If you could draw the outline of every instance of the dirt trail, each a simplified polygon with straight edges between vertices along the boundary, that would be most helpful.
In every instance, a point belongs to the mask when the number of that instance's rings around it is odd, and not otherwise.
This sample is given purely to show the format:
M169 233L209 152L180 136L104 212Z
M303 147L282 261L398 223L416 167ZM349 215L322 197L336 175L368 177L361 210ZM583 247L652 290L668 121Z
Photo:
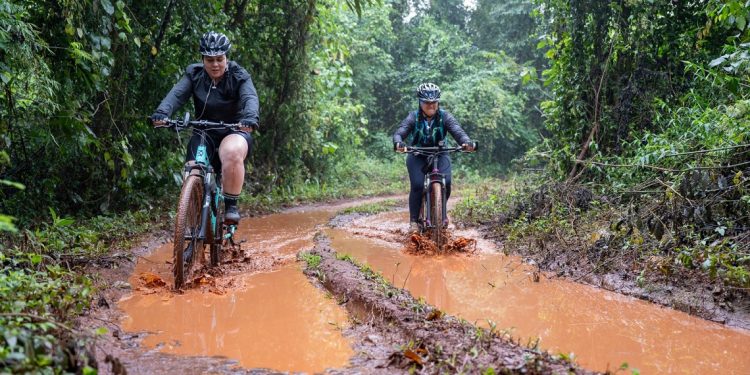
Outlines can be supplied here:
M171 244L162 240L172 236L167 232L156 233L140 246L132 249L132 260L112 265L113 269L88 269L94 275L100 288L97 305L79 321L85 328L107 327L109 331L98 340L96 353L101 373L119 373L124 368L129 373L264 373L270 371L258 367L281 369L288 371L319 372L331 367L345 368L352 354L346 337L342 336L348 325L345 311L309 282L295 263L297 252L313 247L313 237L320 225L324 225L337 211L352 205L381 200L386 197L351 201L337 204L319 205L294 208L278 214L244 219L238 231L238 238L247 240L236 258L226 260L219 269L201 274L194 289L178 294L171 291Z
M727 373L744 374L750 366L750 332L731 328L697 318L684 313L590 286L548 277L517 257L504 256L491 242L479 239L477 253L470 256L427 257L405 254L402 243L407 235L401 230L406 217L404 212L393 212L365 218L353 218L348 221L334 220L339 228L326 231L332 246L341 255L347 255L381 273L392 284L405 287L415 296L422 297L428 303L450 313L486 327L492 324L526 343L538 343L541 348L557 353L575 353L578 362L586 367L602 371L617 369L624 361L645 373ZM479 238L478 232L456 231L461 236Z
M391 352L386 361L378 362L375 368L386 370L407 369L411 368L426 373L483 373L489 369L517 374L543 374L558 373L584 374L592 373L543 353L523 347L510 341L499 332L483 329L449 316L438 310L413 298L408 291L390 286L387 281L371 273L364 272L350 261L338 259L326 240L321 240L312 253L321 257L320 266L308 268L307 273L319 279L347 308L359 320L387 334L399 348Z
M523 336L501 324L481 328L437 312L431 305L473 321L486 322L488 312L518 311L522 323L544 315L548 318L532 329L549 332L566 319L554 299L538 302L547 308L542 315L534 310L537 302L517 297L536 293L546 279L516 262L514 270L498 269L489 286L482 270L491 264L481 261L492 244L473 231L459 234L478 239L478 254L449 257L411 256L403 252L406 226L403 211L366 217L358 214L333 217L342 208L374 200L362 200L340 205L322 205L297 208L278 214L244 220L239 235L247 239L237 257L224 262L218 271L207 273L197 287L179 295L170 291L170 244L159 240L171 236L161 232L132 251L135 261L118 265L113 269L97 269L102 290L96 307L81 319L84 327L108 326L110 332L99 340L96 351L102 373L123 373L117 370L124 367L128 373L271 373L275 370L332 373L404 373L412 369L426 373L459 371L477 372L501 365L509 372L544 373L568 372L570 364L508 341L509 337L526 345L530 334ZM362 272L350 262L337 259L323 237L313 238L333 216L332 225L347 229L343 237L355 236L349 242L327 229L339 254L348 253L386 276L378 279L371 271ZM321 258L320 268L308 270L309 279L305 279L296 260L298 252L313 248ZM630 318L609 312L609 319L599 320L599 327L623 325ZM589 332L592 337L610 334L589 323L572 328ZM485 305L482 314L472 316L454 306L473 308L472 301ZM603 306L617 305L617 298L586 293ZM615 351L624 344L623 337L614 336L601 350ZM506 288L499 287L503 273L525 281ZM704 344L703 358L710 366L722 361L712 357L709 344ZM749 359L722 341L713 348L729 348L725 355ZM385 281L413 290L425 300L416 300L407 292L387 286ZM422 266L407 265L402 256L421 261ZM328 293L314 280L323 276ZM578 310L576 303L590 303L574 299L568 310ZM555 333L564 340L570 329ZM633 324L637 326L653 322L636 320ZM665 331L665 339L680 333ZM541 344L555 342L546 335ZM475 277L483 287L468 282ZM468 299L450 299L455 295L462 295ZM442 283L430 278L432 274L442 279ZM574 373L587 372L573 366ZM636 347L627 350L653 350ZM740 359L733 364L745 366ZM367 252L379 254L368 258Z

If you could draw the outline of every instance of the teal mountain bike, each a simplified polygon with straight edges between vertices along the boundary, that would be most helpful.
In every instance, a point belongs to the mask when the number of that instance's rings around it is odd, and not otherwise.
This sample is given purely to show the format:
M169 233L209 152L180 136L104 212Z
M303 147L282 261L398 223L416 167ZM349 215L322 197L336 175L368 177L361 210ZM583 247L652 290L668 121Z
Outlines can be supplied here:
M461 146L455 147L446 147L442 140L437 147L414 147L410 146L406 148L406 153L423 156L427 156L427 163L431 168L425 175L422 202L422 206L420 211L419 222L421 232L428 232L430 238L436 245L439 252L443 244L446 233L444 232L447 227L447 203L445 175L439 168L439 159L440 155L445 155L456 152L466 153ZM475 150L469 152L475 152L478 148L478 143L474 142Z
M207 154L206 141L206 131L225 128L239 130L241 124L231 124L211 122L203 120L190 121L190 115L186 114L183 120L164 119L165 124L157 127L165 127L178 131L193 127L193 133L201 135L201 141L197 148L195 161L186 163L184 167L183 182L177 208L174 235L173 262L174 288L180 290L191 281L196 262L204 262L205 247L210 246L210 265L214 267L220 264L223 248L235 245L234 236L236 224L224 224L224 207L220 172L214 171Z

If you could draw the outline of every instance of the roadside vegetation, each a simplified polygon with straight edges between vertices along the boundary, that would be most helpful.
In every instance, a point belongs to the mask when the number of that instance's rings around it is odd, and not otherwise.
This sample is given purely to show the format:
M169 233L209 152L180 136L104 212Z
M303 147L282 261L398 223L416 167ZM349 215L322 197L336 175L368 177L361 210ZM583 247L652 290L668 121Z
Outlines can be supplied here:
M93 374L97 365L92 353L97 336L107 332L105 327L82 333L76 326L76 317L88 311L99 287L83 270L84 266L110 267L127 257L125 253L137 240L142 233L159 228L159 218L151 211L122 212L118 217L97 216L81 222L69 217L58 217L54 210L49 210L53 220L34 229L22 229L13 235L6 235L0 247L0 336L3 340L0 349L0 365L3 372L18 373L35 373L39 371Z
M518 173L523 182L508 190L479 190L462 201L455 216L468 224L490 227L497 238L506 240L506 251L517 251L562 274L572 272L553 264L561 261L551 253L565 253L588 266L583 273L594 274L621 273L645 290L671 285L688 289L713 291L713 299L723 310L734 311L733 304L746 299L750 280L750 258L748 174L750 100L748 6L740 1L713 1L691 3L637 2L583 2L574 9L567 1L537 1L539 46L548 58L548 67L541 75L551 95L539 104L545 119L544 139L517 162L520 168L537 171Z
M480 146L480 153L454 158L454 179L463 199L456 209L454 221L487 227L496 238L506 240L506 251L521 251L553 269L554 249L573 249L590 267L576 278L624 269L637 284L680 281L712 286L726 310L750 288L750 195L748 191L750 140L750 6L741 0L653 1L478 0L470 9L460 0L197 1L83 0L64 2L11 0L0 5L0 318L0 372L94 372L86 354L97 332L75 332L74 319L88 309L97 288L82 270L87 266L109 266L142 234L169 227L187 135L154 129L145 120L189 64L197 61L196 42L210 28L228 33L233 44L229 57L249 69L261 98L261 119L241 201L248 213L259 213L302 202L408 192L403 156L393 154L390 134L409 111L417 110L413 89L425 80L440 84L444 94L441 105L455 115ZM377 212L382 206L353 208L356 212Z

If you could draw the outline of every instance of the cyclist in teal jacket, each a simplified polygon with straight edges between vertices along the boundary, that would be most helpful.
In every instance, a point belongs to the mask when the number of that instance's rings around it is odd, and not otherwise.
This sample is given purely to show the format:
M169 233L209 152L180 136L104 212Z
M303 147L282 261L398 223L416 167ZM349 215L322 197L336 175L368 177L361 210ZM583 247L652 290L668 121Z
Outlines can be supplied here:
M475 150L475 145L457 121L449 112L439 108L441 93L440 88L432 83L423 83L417 88L416 95L419 101L419 110L410 113L401 123L393 136L394 148L397 152L406 152L405 138L411 136L411 146L430 147L438 146L438 142L443 141L448 133L467 151ZM421 209L424 184L425 168L428 168L426 157L409 154L406 159L406 163L411 187L409 195L410 231L415 232L419 230L419 213ZM446 200L450 197L451 189L451 161L449 156L446 154L439 157L438 164L441 171L445 175L446 187Z

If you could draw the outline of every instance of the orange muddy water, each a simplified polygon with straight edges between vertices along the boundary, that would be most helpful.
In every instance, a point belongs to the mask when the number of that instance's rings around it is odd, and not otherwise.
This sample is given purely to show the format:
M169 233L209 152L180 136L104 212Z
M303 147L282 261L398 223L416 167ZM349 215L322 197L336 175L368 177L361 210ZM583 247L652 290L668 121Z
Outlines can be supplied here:
M518 258L504 256L489 242L479 240L477 254L445 257L410 256L403 252L405 213L399 212L356 220L344 230L326 230L334 248L370 265L396 286L404 286L417 296L445 311L481 325L495 324L498 329L506 329L523 343L539 340L540 347L555 353L573 353L582 366L596 370L616 369L624 362L646 374L678 373L697 374L750 374L750 332L725 327L633 298L570 282L541 278L535 283L532 269L522 264ZM277 259L250 273L231 276L220 293L197 289L176 296L163 289L138 288L118 304L126 313L121 326L128 332L151 332L143 341L146 347L181 355L223 356L236 360L245 368L268 368L284 371L318 372L328 368L344 368L354 353L340 330L348 324L345 312L306 279L293 260L297 252L311 247L313 235L342 205L243 219L239 237L247 239L253 253ZM167 244L139 262L130 281L133 286L142 285L137 276L150 271L171 284L170 270L171 246ZM476 233L460 232L461 236L479 238Z
M323 224L333 215L333 211L314 210L290 212L259 218L247 218L242 221L238 237L248 239L243 247L251 247L255 253L268 253L280 260L275 265L251 274L232 276L219 293L199 289L187 291L183 294L170 294L167 289L136 288L133 294L120 301L118 306L126 313L121 327L128 332L149 332L143 342L146 347L180 355L221 356L236 360L245 368L266 368L283 371L304 372L318 372L328 368L345 367L353 353L348 342L341 334L341 328L348 324L346 312L308 281L293 260L297 252L311 247L316 225ZM170 242L158 249L149 257L140 259L130 280L132 286L143 285L137 278L146 272L155 273L171 285L170 266L172 248Z
M403 213L389 213L346 227L366 237L341 229L325 230L335 249L369 265L398 287L404 286L416 297L423 297L427 302L449 313L486 327L492 322L499 330L509 329L512 336L525 344L538 340L540 347L553 353L574 353L577 362L584 367L600 371L615 370L625 362L643 374L750 374L750 332L730 328L640 300L588 286L556 279L535 278L532 268L521 263L519 258L501 255L489 242L479 241L478 254L441 257L410 256L404 253L401 246L378 238L390 238L381 234L406 218ZM461 236L472 237L470 232Z

